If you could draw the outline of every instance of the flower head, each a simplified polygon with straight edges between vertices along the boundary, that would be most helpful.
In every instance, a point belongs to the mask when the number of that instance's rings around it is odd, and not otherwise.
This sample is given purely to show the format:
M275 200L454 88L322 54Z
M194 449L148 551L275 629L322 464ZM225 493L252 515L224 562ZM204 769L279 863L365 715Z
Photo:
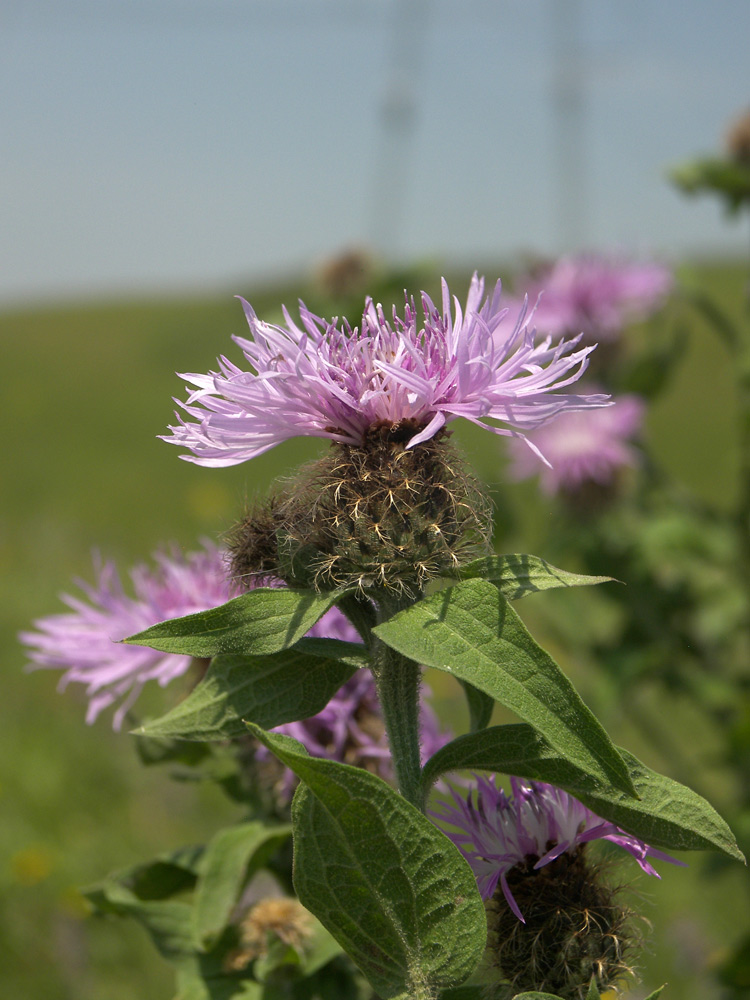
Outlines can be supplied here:
M184 555L176 551L161 551L154 555L156 567L136 566L131 572L134 597L126 594L114 563L96 561L97 582L92 585L77 580L86 598L63 595L70 612L42 617L33 623L36 630L21 633L20 640L29 647L29 654L35 667L62 669L61 689L73 682L86 684L89 701L86 722L93 723L102 710L115 703L120 703L114 715L114 729L120 729L125 716L147 681L156 680L163 686L186 672L192 660L190 656L161 652L142 646L123 644L119 641L164 620L206 610L224 603L232 596L224 553L213 545L206 544L202 550Z
M113 562L97 563L97 582L93 585L78 580L86 598L62 595L71 611L40 618L33 623L36 630L20 633L35 668L62 669L61 690L72 682L86 684L89 703L85 721L92 724L101 712L113 704L118 704L113 724L118 731L146 682L156 680L162 687L186 673L193 659L187 655L163 652L118 641L162 621L219 606L237 594L228 575L225 552L207 543L202 550L184 555L175 551L155 553L155 567L139 565L130 572L134 596L127 595ZM299 739L312 754L366 767L387 778L391 776L391 759L372 674L362 669L346 682L317 716L281 726L278 730ZM337 608L331 608L308 632L310 636L360 642L359 634ZM426 704L422 711L423 751L429 757L451 737L441 730L433 711ZM296 782L291 771L285 771L281 784L288 798Z
M504 322L508 310L501 306L499 281L490 297L484 300L484 281L474 275L464 310L443 283L442 311L423 293L421 323L413 302L407 300L403 320L395 314L390 322L381 307L368 298L359 328L320 319L301 304L299 326L284 309L285 327L261 322L249 304L243 303L253 339L234 338L254 371L243 370L222 356L217 373L182 375L194 388L182 408L192 420L181 420L163 440L186 447L192 454L181 456L203 466L230 466L252 458L285 440L299 435L322 437L361 447L368 431L384 424L409 426L408 449L430 439L447 423L461 416L502 435L522 435L563 411L604 405L607 397L568 395L556 392L576 381L585 370L592 347L577 348L579 338L552 343L549 337L538 339L524 302L515 319Z
M483 898L490 899L500 883L506 902L517 918L523 922L524 918L509 886L508 875L517 866L530 862L536 872L567 853L573 855L582 845L595 840L607 840L620 846L634 857L644 872L659 877L647 859L651 857L681 864L610 822L599 817L568 793L548 784L511 779L512 794L508 796L496 783L495 776L476 776L476 787L466 797L452 789L453 803L447 802L433 813L436 818L456 828L458 832L445 831L467 860L475 874Z
M620 468L637 465L639 453L629 442L640 430L645 409L643 401L634 394L617 398L614 406L586 413L562 413L557 420L531 433L529 439L550 464L543 463L536 453L520 442L514 440L509 443L511 461L510 475L519 481L539 473L541 489L547 494L574 493L590 482L605 487L611 484Z
M587 342L617 339L627 322L645 318L662 305L672 287L673 279L669 269L655 263L638 263L591 254L564 258L517 285L517 294L537 302L535 318L539 326L555 336L582 332Z
M265 957L275 941L279 941L297 953L303 952L314 931L313 916L296 899L267 897L256 902L243 915L238 927L239 946L229 953L225 962L225 971L241 971L255 959Z

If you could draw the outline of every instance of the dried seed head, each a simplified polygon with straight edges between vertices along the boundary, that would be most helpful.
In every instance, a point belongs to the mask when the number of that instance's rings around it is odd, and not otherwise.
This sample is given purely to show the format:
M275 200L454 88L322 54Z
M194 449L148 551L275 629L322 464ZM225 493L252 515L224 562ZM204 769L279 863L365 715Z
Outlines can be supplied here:
M251 961L265 956L273 939L276 938L298 951L302 948L312 932L312 916L297 900L288 898L267 898L256 903L245 915L239 925L240 946L229 954L225 962L225 970L230 971L238 971L245 968Z

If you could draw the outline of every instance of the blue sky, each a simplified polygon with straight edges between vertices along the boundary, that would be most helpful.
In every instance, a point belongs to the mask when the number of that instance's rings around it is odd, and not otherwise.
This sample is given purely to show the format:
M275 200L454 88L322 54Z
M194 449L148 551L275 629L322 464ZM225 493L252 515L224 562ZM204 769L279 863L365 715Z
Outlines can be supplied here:
M582 246L675 256L686 253L745 253L750 242L747 224L727 223L711 199L683 200L663 179L668 166L720 147L727 122L750 105L750 2L744 0L316 0L5 0L0 16L1 304L93 294L244 286L249 279L312 266L350 245L372 246L393 259L431 258L480 264L527 252L553 253ZM575 111L559 115L559 79L572 73Z

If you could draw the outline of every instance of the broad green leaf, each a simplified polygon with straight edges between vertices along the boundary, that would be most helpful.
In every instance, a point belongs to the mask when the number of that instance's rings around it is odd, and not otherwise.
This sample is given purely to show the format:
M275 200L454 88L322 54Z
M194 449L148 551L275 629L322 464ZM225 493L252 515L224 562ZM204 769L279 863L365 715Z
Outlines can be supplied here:
M483 691L535 727L562 756L605 785L613 785L634 794L626 766L601 725L583 702L573 686L554 661L533 639L514 610L495 585L483 580L469 580L425 598L376 627L375 634L389 646L418 663L443 670Z
M284 840L291 835L291 825L268 826L256 820L222 830L208 844L200 862L200 873L196 887L193 910L195 932L199 947L210 946L224 928L245 884L259 868L263 866Z
M342 594L336 593L319 594L315 592L280 588L258 588L213 609L159 623L125 640L129 644L143 645L163 651L201 657L211 657L222 653L261 655L273 653L291 646L304 636Z
M461 580L480 578L493 583L498 587L505 598L509 600L519 599L531 593L558 588L600 584L606 582L613 582L613 578L602 576L592 576L573 573L553 566L537 556L525 554L507 554L503 555L483 557L460 567Z
M192 846L161 854L151 861L134 865L117 871L104 880L82 890L83 894L91 901L94 906L107 913L107 893L113 885L121 886L139 900L162 900L188 889L192 889L196 882L200 860L203 850L202 846Z
M170 961L179 962L192 953L191 920L191 911L188 904L174 901L158 901L133 903L128 909L128 915L137 920L148 932L157 950Z
M295 645L295 649L306 654L329 660L338 660L354 668L360 668L370 663L370 653L364 644L357 642L349 642L331 638L317 637L304 637Z
M302 779L293 803L295 854L295 888L300 900L334 936L384 1000L406 994L415 998L430 996L435 989L464 981L479 962L487 940L484 908L472 872L453 844L421 813L381 779L364 770L333 761L309 757L299 743L290 738L248 726L249 730Z
M167 959L178 962L193 951L191 908L187 903L168 900L142 900L124 885L113 879L108 879L83 893L101 912L131 917L138 921L147 930L159 952Z
M225 973L226 945L209 953L199 953L195 950L193 930L193 910L188 902L141 900L126 886L114 879L109 879L85 893L102 912L134 919L145 928L159 952L176 966L177 989L176 1000L261 1000L262 994L248 979L245 973Z
M225 740L247 734L243 719L268 728L317 715L358 667L369 662L363 646L324 639L302 639L294 648L263 656L221 655L213 660L204 678L186 698L165 715L146 724L135 732L139 735L197 741ZM340 653L343 659L326 657L325 652Z
M685 786L648 768L627 751L620 750L638 794L638 800L610 787L603 787L559 754L530 725L494 726L481 732L461 736L442 748L426 763L423 773L425 795L440 775L456 769L488 770L553 784L568 791L599 816L609 820L653 846L673 850L717 850L737 860L745 860L729 827L707 801Z

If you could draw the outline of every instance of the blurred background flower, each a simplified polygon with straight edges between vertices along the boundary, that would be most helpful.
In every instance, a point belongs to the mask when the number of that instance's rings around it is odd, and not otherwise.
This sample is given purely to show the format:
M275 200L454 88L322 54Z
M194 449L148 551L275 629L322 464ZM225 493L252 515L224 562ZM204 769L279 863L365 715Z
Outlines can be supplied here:
M510 459L509 473L512 478L519 480L538 474L541 489L548 494L574 494L590 484L605 488L612 486L620 470L637 464L639 457L638 449L631 443L640 431L645 413L645 403L637 396L628 394L615 398L614 405L594 411L560 414L557 419L537 429L527 436L549 464L545 464L523 441L511 439L508 444Z
M207 542L201 551L183 554L174 549L154 553L154 568L141 564L129 571L134 597L126 593L114 562L95 559L96 583L92 585L83 580L76 581L87 599L63 594L62 599L71 610L66 613L50 615L34 620L34 631L24 630L18 637L27 646L32 663L39 667L65 670L58 687L62 690L70 683L84 683L89 701L86 717L88 723L94 722L102 710L116 703L113 724L118 731L145 683L154 679L163 687L189 669L193 657L161 652L144 646L126 645L120 641L162 621L206 610L224 603L233 595L224 552Z
M525 296L535 308L532 325L554 336L573 336L582 333L585 344L613 340L620 336L628 323L644 319L664 303L673 286L673 277L670 269L655 262L631 261L621 257L592 254L565 256L550 264L537 267L532 274L518 281L514 288L516 297Z

